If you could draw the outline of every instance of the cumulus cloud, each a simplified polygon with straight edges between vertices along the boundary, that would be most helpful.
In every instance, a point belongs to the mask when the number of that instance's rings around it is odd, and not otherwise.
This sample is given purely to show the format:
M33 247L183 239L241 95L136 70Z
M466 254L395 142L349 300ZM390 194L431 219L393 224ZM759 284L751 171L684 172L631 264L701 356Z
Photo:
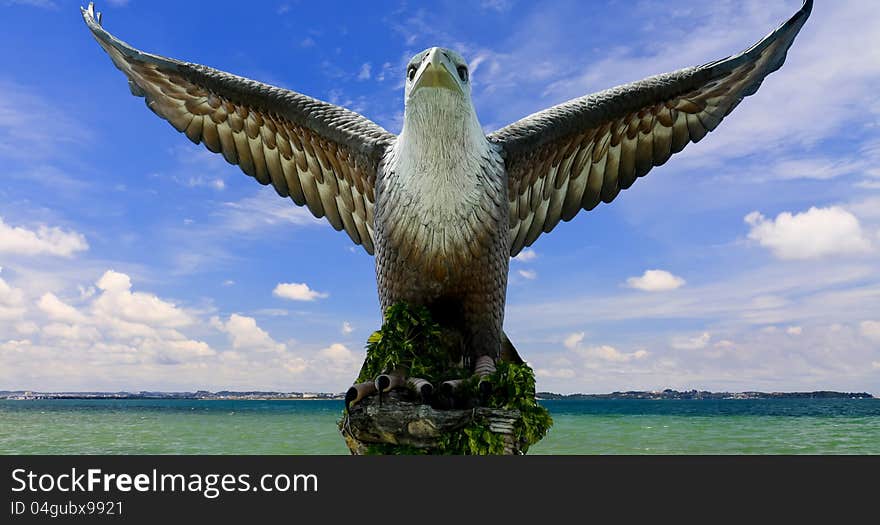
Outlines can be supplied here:
M711 334L708 332L704 332L698 336L688 337L677 337L672 340L671 345L674 348L680 350L697 350L705 348L708 344L711 338Z
M313 301L317 299L328 297L329 294L313 290L305 283L280 283L273 289L273 295L282 298L297 301Z
M14 227L5 223L2 217L0 217L0 253L5 253L23 255L47 255L69 257L78 252L87 250L89 246L84 236L75 231L41 225L34 230L19 226Z
M744 220L750 227L748 238L768 249L779 259L814 259L832 255L843 255L863 253L870 250L871 243L862 228L857 217L841 207L833 206L826 208L812 207L808 210L800 213L782 212L773 219L768 219L759 212L754 211L745 216Z
M354 352L341 343L334 343L319 350L315 353L314 357L307 360L309 370L316 374L337 378L343 384L350 382L356 377L363 361L363 355Z
M350 322L346 321L344 321L341 328L341 332L346 335L352 333L354 329L353 328Z
M674 275L668 271L655 269L653 270L646 270L640 277L631 277L627 279L626 283L628 287L644 291L655 292L674 290L684 285L686 281L680 277Z
M576 332L578 333L573 333L566 337L563 343L566 348L572 349L576 348L583 340L585 335L584 332Z
M24 297L22 290L9 285L4 279L0 278L0 320L19 320L25 311L23 303Z
M80 323L86 319L86 316L73 307L64 302L51 292L47 292L38 301L38 307L52 320Z
M610 362L625 362L642 359L650 354L645 350L639 350L629 353L621 351L610 345L585 346L582 344L585 336L585 332L577 332L569 335L564 339L563 344L566 348L572 351L576 354L588 360L596 360ZM547 377L560 378L573 377L565 370L570 370L568 367L558 368L542 369L542 376Z
M132 285L130 277L126 274L108 269L96 283L97 288L103 292L93 303L93 309L97 314L109 319L117 319L121 321L133 323L142 323L167 328L177 328L190 325L193 321L189 314L172 303L159 298L155 295L143 292L131 292Z
M285 345L277 342L264 330L258 326L255 318L234 313L224 322L217 316L211 318L211 325L228 335L234 349L239 350L264 351L271 351L280 352L286 349Z
M293 342L279 342L253 317L238 313L222 316L200 317L199 311L187 309L166 298L139 289L130 275L109 269L97 279L93 286L69 285L66 290L39 291L40 280L26 281L23 288L0 278L0 384L13 388L45 390L133 390L258 389L320 391L342 389L355 377L363 359L363 353L336 342L321 346L314 344L293 347ZM352 328L346 321L342 331Z
M216 355L209 343L186 336L178 329L193 324L193 316L176 305L149 293L133 290L131 279L127 274L108 270L98 279L92 293L80 294L79 300L72 304L64 301L55 292L43 292L36 301L24 300L25 295L35 295L12 287L0 280L0 313L4 304L11 302L18 305L18 316L7 325L28 338L3 341L0 336L0 381L9 384L27 379L38 382L28 387L38 387L51 377L52 386L71 385L73 381L80 388L93 388L90 382L99 381L100 374L117 375L131 371L184 363L195 365L202 359Z

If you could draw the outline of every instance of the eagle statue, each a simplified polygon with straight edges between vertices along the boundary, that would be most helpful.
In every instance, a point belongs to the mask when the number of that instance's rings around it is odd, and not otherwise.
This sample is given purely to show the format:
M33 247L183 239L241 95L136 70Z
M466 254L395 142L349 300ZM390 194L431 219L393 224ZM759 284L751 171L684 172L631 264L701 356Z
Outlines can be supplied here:
M555 105L486 135L472 103L468 62L457 52L435 46L412 57L405 70L405 107L402 132L396 136L356 112L291 91L207 67L140 51L106 32L92 4L82 11L86 25L117 68L125 74L132 94L145 98L148 107L193 142L219 154L253 178L329 222L374 257L378 292L383 312L398 301L426 307L443 326L461 335L469 368L480 378L493 372L498 359L520 362L518 354L502 330L510 258L564 221L571 221L578 213L612 201L638 179L714 129L746 97L755 93L766 76L781 67L790 46L811 12L813 0L807 0L793 17L746 51L727 58L630 83Z

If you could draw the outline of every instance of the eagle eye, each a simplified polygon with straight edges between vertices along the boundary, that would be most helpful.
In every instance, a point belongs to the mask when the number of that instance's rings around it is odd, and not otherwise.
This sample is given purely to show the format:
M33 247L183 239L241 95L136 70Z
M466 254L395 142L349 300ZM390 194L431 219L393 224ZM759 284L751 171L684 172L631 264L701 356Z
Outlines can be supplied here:
M415 76L417 68L413 65L409 65L407 72L407 77L409 81L413 80Z
M468 81L468 70L466 66L458 66L457 70L459 77L463 83Z

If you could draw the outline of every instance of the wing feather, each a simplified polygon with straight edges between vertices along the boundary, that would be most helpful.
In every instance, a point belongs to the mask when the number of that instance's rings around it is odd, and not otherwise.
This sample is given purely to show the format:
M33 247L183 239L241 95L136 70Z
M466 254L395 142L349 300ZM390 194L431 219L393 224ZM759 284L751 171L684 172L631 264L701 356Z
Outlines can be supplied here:
M274 87L203 66L142 52L119 40L103 29L99 16L91 3L83 12L83 17L92 34L114 63L128 78L131 93L145 98L148 107L193 142L204 144L209 151L222 154L226 160L264 185L271 185L281 197L289 196L296 205L306 206L317 217L325 217L336 230L344 230L354 242L363 246L369 254L373 251L372 228L375 178L382 156L395 137L357 113L295 92Z
M656 166L661 166L688 144L698 142L710 132L746 97L755 93L766 76L782 66L789 48L811 12L813 0L806 0L803 6L791 19L743 53L704 65L650 78L570 101L527 117L489 135L487 139L503 147L508 175L508 193L510 201L511 256L535 241L541 232L550 232L558 222L571 220L581 209L590 210L601 202L609 202Z

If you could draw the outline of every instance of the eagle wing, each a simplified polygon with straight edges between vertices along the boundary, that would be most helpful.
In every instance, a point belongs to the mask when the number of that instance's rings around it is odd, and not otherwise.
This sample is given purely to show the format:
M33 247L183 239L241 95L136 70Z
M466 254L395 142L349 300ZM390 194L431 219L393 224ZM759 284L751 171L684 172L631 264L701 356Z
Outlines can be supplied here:
M83 18L96 39L115 64L128 78L132 94L144 97L148 107L196 144L201 143L264 185L271 184L280 196L289 197L298 205L304 205L318 218L325 217L336 230L344 230L355 243L362 245L368 253L373 254L373 225L374 189L376 174L384 152L396 137L358 113L295 92L268 85L203 66L142 52L117 39L101 27L101 16L90 3L88 9L82 9Z
M661 165L691 142L697 142L716 127L744 98L755 93L766 76L782 66L788 49L810 14L813 0L806 0L800 10L788 21L752 47L740 54L707 64L649 78L569 101L534 114L488 135L487 139L504 149L509 188L510 254L514 256L535 241L542 232L549 232L561 221L570 221L581 209L591 210L601 202L610 203L622 189L626 189L656 166Z

